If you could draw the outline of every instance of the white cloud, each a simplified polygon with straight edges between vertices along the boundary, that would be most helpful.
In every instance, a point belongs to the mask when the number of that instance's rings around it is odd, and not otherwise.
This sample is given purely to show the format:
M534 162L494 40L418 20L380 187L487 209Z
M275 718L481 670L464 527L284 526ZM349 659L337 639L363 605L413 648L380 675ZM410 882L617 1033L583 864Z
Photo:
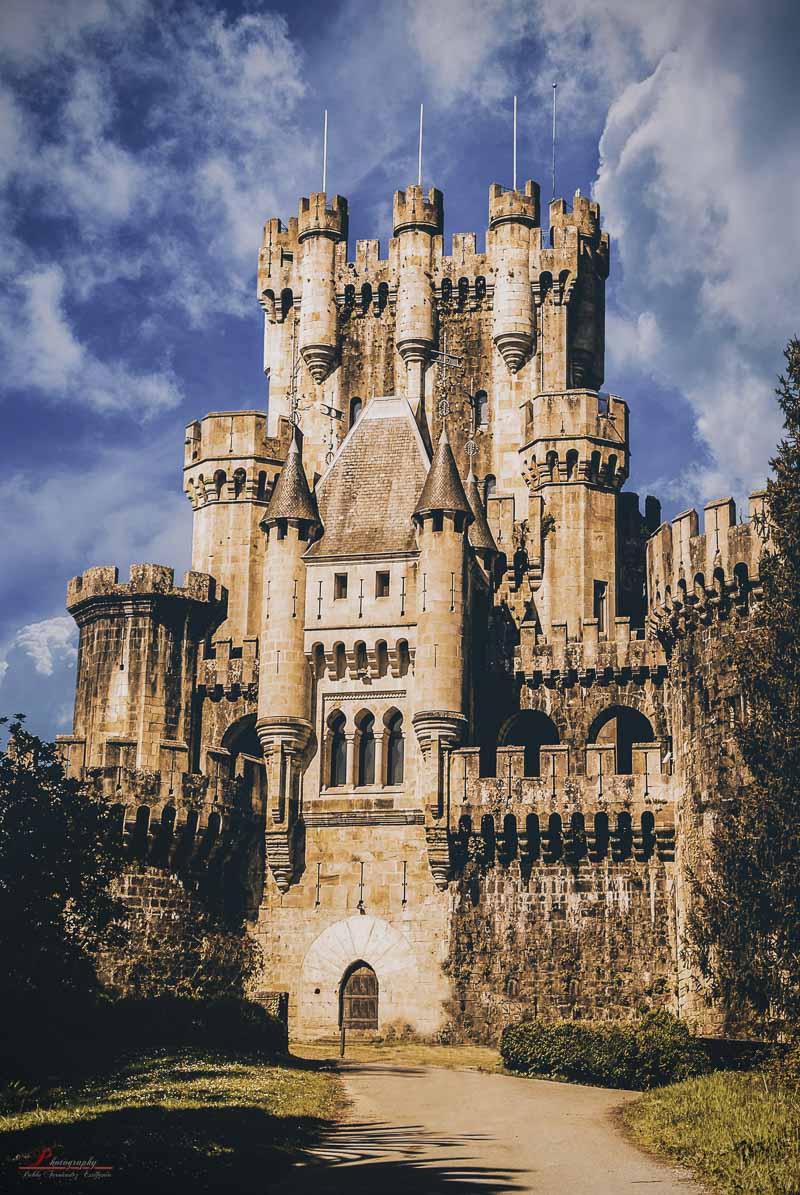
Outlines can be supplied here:
M72 618L66 615L61 615L23 626L15 634L12 644L21 648L25 654L33 663L35 671L41 675L52 676L56 660L71 661L77 659L77 628Z
M800 145L796 136L797 79L787 40L798 13L787 2L755 6L742 0L709 0L704 5L640 3L629 0L563 0L542 5L550 64L564 77L565 121L597 118L597 98L606 101L595 196L600 202L616 260L608 322L608 385L616 391L621 375L639 389L651 378L685 396L695 415L699 455L709 463L685 469L676 450L676 471L693 499L708 499L726 492L743 493L762 480L779 432L779 415L772 393L784 343L797 329L791 302L800 274L800 224L789 214L800 210Z
M144 417L176 406L182 399L181 384L170 370L138 372L120 362L104 362L78 338L65 310L66 275L58 265L48 265L33 270L12 281L8 279L5 293L0 300L0 342L6 362L6 387L37 392L49 401L70 400L82 403L97 411L137 410Z

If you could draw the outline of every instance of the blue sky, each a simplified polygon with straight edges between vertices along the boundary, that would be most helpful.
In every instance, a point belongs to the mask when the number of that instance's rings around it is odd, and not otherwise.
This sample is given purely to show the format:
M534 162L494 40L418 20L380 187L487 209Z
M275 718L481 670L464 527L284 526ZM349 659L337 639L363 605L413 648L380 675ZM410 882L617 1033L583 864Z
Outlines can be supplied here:
M510 98L520 96L519 172L549 188L551 82L559 79L559 194L593 191L613 242L608 297L606 387L631 403L633 443L631 488L661 495L666 514L731 492L739 499L763 479L779 430L773 387L788 336L799 333L800 156L797 54L800 14L796 0L340 0L282 5L156 0L5 0L0 13L0 399L2 405L0 571L0 711L27 711L31 727L47 736L70 729L76 635L63 609L66 580L90 564L153 561L184 569L189 564L190 510L179 485L184 425L210 410L258 407L268 400L261 368L261 316L254 297L256 253L264 220L295 213L298 197L319 186L322 109L330 111L329 187L350 199L351 238L389 236L392 191L415 179L417 104L426 103L425 181L444 190L446 233L486 229L488 185L511 182Z

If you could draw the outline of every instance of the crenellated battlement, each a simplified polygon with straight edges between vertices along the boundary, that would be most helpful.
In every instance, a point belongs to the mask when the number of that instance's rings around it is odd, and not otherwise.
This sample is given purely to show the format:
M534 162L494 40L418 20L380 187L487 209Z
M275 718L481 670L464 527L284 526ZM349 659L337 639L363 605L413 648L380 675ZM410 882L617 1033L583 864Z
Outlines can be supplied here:
M185 575L183 587L174 586L174 570L170 567L153 564L132 564L130 568L130 578L128 582L119 583L119 570L114 566L99 566L88 569L69 581L67 591L67 608L76 620L93 604L142 597L174 598L212 606L220 604L216 580L210 575L189 570Z
M580 191L575 192L572 210L568 209L566 201L562 198L554 199L549 203L550 227L555 230L575 229L583 235L599 241L604 235L607 241L607 234L601 234L600 223L600 205L581 195Z
M509 844L520 839L521 853L550 862L587 858L592 862L633 858L644 861L655 856L666 863L674 858L675 825L673 783L669 757L662 741L632 745L632 773L617 775L614 744L594 743L585 747L541 746L538 775L526 774L524 748L510 747L497 749L496 776L481 775L479 748L461 748L450 752L448 764L447 803L452 855L457 866L459 837L468 839L478 833L485 841Z
M187 426L184 459L184 490L195 510L211 504L234 501L248 501L266 504L291 442L291 424L285 417L278 420L278 436L267 436L267 416L265 412L241 411L237 412L215 412Z
M749 496L749 518L747 522L736 523L736 506L732 497L709 502L704 509L704 528L701 534L697 510L690 509L681 513L669 523L662 524L647 542L647 587L649 606L649 624L652 634L667 641L727 611L732 604L746 610L751 594L758 594L760 558L768 539L768 524L765 512L766 490L757 490Z
M662 679L666 672L666 657L662 646L640 630L631 630L630 617L616 617L610 633L601 632L597 618L584 620L577 635L569 638L567 623L554 623L548 636L540 635L533 624L523 624L520 633L520 642L515 651L514 671L535 687L562 685L579 681L584 684L594 681Z
M627 478L629 466L628 445L629 408L621 398L591 390L571 390L539 394L525 404L525 442L520 450L529 483L536 490L548 485L575 482L620 489Z
M320 235L336 240L347 241L348 227L348 207L347 200L339 195L332 196L329 207L325 192L319 192L300 199L298 221L298 243L301 244L310 237Z
M531 227L538 227L540 220L540 185L528 179L522 192L503 188L500 184L494 183L489 188L489 229L493 230L503 223L510 222L521 223Z
M403 191L399 190L395 192L393 200L393 228L395 238L406 231L421 230L435 236L443 233L444 221L443 192L433 187L426 193L420 185L410 185Z

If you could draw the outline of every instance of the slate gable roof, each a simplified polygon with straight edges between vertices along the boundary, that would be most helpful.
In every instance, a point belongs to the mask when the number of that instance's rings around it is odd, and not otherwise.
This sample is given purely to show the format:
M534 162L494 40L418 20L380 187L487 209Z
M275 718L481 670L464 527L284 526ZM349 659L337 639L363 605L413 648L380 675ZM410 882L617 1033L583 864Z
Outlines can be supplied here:
M368 403L363 413L343 441L330 467L317 484L316 493L325 534L306 551L307 558L404 553L417 551L413 514L429 469L429 460L412 411L404 398L376 397Z

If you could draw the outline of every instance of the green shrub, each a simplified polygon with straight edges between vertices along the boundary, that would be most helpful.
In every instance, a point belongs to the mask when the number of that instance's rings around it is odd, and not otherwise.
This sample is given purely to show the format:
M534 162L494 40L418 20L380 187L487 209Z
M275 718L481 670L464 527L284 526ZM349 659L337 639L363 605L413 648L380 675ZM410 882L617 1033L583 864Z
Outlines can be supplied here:
M509 1026L503 1031L500 1049L505 1065L510 1069L523 1073L555 1076L598 1085L637 1089L645 1089L707 1072L711 1066L701 1043L691 1035L684 1024L665 1011L650 1012L636 1022L604 1023L532 1020Z
M260 1005L237 996L206 999L164 995L151 998L59 999L48 1006L30 1001L7 1009L7 1016L0 1025L0 1080L35 1083L91 1073L124 1056L156 1048L169 1050L187 1046L264 1058L287 1052L287 1027Z

